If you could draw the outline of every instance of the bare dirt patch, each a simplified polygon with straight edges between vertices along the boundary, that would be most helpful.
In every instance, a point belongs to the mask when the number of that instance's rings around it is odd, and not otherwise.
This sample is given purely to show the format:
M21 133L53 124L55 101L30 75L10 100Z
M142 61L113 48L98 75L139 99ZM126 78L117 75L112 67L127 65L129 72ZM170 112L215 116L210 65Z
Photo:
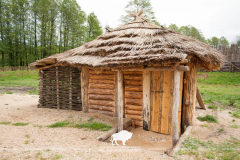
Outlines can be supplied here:
M22 87L0 87L0 92L4 92L4 93L9 91L15 93L27 93L29 91L36 90L36 88L32 87L28 87L24 86Z
M49 128L45 126L61 121L67 120L70 121L88 121L89 118L93 117L93 121L102 122L115 126L117 122L116 118L94 113L84 113L80 111L50 109L46 108L37 108L38 100L38 96L15 94L4 94L0 96L0 122L12 122L7 125L0 124L0 159L56 159L56 157L63 157L60 159L137 159L173 159L161 153L134 147L127 144L124 146L121 145L117 146L112 146L111 144L97 141L96 138L104 133L104 131L95 131L83 128L81 129L67 127L59 128ZM25 126L13 126L12 124L17 122L30 123Z

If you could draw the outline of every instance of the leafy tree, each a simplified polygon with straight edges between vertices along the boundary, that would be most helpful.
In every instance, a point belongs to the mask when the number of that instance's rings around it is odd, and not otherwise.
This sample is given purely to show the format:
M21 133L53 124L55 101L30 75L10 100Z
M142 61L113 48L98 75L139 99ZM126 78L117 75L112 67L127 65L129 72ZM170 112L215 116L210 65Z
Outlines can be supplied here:
M201 30L198 29L190 25L186 26L184 26L180 27L179 32L186 35L194 38L202 42L207 43L204 36L203 35L201 31Z
M215 46L213 47L217 49L219 45L219 38L215 37L212 37L211 41L212 39L212 45Z
M225 46L223 45L229 46L229 42L223 35L219 40L219 44Z
M239 47L240 45L240 36L238 34L235 39L235 40L238 45Z
M125 5L125 10L126 12L130 12L139 13L142 9L144 13L143 12L143 17L148 20L148 21L157 24L155 25L160 25L159 22L157 22L156 18L152 9L153 9L151 5L150 0L130 0L126 6ZM128 15L122 15L120 20L122 23L126 23L132 20L132 19L131 15L127 14Z
M168 29L173 30L177 32L179 31L179 27L175 24L170 24L168 27Z
M102 28L101 28L99 20L98 20L96 15L93 12L89 14L87 18L87 40L88 42L94 40L95 38L103 33Z

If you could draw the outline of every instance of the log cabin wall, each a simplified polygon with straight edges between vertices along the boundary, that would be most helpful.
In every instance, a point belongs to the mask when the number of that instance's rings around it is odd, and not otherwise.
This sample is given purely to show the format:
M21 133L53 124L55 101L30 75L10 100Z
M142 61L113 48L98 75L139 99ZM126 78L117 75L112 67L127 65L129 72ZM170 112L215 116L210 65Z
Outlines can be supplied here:
M39 86L40 86L39 95L39 108L53 108L78 110L78 111L82 110L81 99L81 90L80 75L81 71L80 70L76 68L64 67L53 67L45 69L44 69L39 72L40 77L40 81Z
M143 72L139 71L139 72L134 71L132 72L128 71L124 71L124 77L125 95L125 107L124 111L125 117L127 117L132 118L132 119L137 126L143 126L143 116L142 112L143 106L143 88L142 84L143 80Z
M115 72L111 71L106 71L96 72L93 70L89 70L89 80L88 99L88 105L89 105L88 109L89 113L99 113L106 114L112 116L116 115L115 114L115 77Z

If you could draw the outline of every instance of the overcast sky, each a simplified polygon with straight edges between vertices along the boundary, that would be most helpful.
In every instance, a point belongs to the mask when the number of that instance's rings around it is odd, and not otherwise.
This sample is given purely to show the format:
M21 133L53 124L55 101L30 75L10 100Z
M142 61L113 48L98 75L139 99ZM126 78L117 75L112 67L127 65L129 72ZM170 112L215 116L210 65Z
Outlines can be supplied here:
M153 7L157 21L168 26L172 23L178 26L189 25L189 24L201 30L206 38L210 38L216 35L219 39L222 35L226 37L231 44L235 39L236 35L240 35L240 0L164 0L150 0ZM107 24L112 28L117 28L120 24L119 18L120 20L121 15L126 14L124 8L127 4L129 0L77 0L78 3L83 11L87 14L94 12L97 16L101 24L104 28Z

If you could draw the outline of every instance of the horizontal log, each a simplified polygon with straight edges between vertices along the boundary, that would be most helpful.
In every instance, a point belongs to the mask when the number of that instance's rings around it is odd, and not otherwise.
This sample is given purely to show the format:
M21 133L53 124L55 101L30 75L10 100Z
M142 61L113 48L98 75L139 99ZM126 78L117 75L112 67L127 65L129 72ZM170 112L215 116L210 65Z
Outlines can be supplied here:
M135 120L133 120L134 124L137 126L141 126L142 128L143 124L143 121Z
M115 91L116 90L106 89L99 89L89 88L88 93L91 94L95 94L110 95L114 95Z
M98 141L104 141L113 134L117 132L119 130L117 128L113 128L113 129L109 131L98 137L97 138ZM132 123L132 120L130 119L123 124L123 128L124 130L128 128Z
M114 89L115 87L115 85L111 84L97 84L89 83L89 88L94 88L107 89Z
M91 74L104 75L113 75L116 73L113 71L98 71L90 70L89 73Z
M47 58L49 59L38 60L35 62L42 62L46 64L53 64L57 61L56 60L55 58Z
M89 105L89 108L92 109L105 111L109 111L114 112L114 107L110 107L95 105Z
M89 83L100 84L115 84L115 81L113 80L97 80L89 79Z
M142 75L143 74L142 71L124 71L123 74L126 75Z
M107 106L114 107L115 106L115 102L113 101L99 100L95 100L89 99L88 102L90 105L96 105Z
M141 86L135 86L125 85L125 91L136 91L140 92L143 91L143 87Z
M142 111L143 110L143 106L129 105L125 105L125 109L128 110L133 110Z
M137 99L125 98L125 104L128 105L133 105L142 106L143 104L143 100L141 99Z
M90 74L89 77L89 79L93 79L104 80L115 80L115 76L113 75L94 75Z
M142 86L142 81L130 80L124 80L124 84L127 85L131 85Z
M142 111L129 110L125 110L125 114L138 115L142 115Z
M114 95L107 95L93 94L89 94L89 99L100 100L107 100L114 101L115 99L114 100Z
M187 66L180 66L176 67L168 66L170 67L166 66L160 66L158 67L148 67L141 69L143 68L136 68L138 67L134 68L125 68L121 70L126 71L172 71L176 70L183 71L189 71L189 67ZM112 70L115 71L115 69Z
M129 98L138 99L142 99L143 97L143 92L137 92L129 91L125 91L125 98Z
M111 116L113 116L114 113L109 111L104 111L92 109L88 109L89 113L96 113L105 114Z
M138 120L143 121L143 116L137 115L135 115L125 114L125 117L130 118L133 120Z
M124 80L142 80L142 75L124 75Z

